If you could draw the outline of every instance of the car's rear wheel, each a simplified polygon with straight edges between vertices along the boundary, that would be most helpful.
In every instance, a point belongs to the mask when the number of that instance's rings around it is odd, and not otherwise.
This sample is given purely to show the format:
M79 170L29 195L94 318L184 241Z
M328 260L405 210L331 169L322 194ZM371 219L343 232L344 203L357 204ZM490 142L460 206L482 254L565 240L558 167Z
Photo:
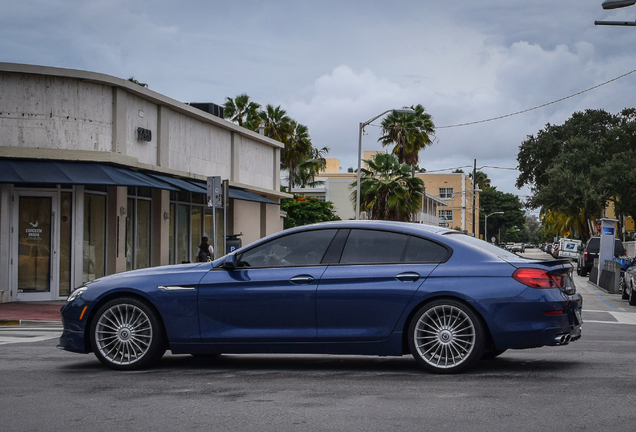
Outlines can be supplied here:
M420 366L434 373L456 373L466 370L482 357L485 344L484 328L479 317L466 305L458 301L449 299L440 299L425 305L418 310L411 321L408 331L408 340L410 351Z
M163 327L155 311L145 303L135 298L123 297L109 301L98 310L91 324L91 339L93 350L97 358L105 365L111 368L121 370L130 370L144 368L158 361L165 353L166 345Z

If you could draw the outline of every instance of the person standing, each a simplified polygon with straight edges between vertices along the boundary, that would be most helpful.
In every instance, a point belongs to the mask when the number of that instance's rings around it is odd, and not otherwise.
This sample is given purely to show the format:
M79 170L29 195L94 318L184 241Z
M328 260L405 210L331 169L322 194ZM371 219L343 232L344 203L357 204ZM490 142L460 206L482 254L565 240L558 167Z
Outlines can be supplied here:
M213 247L209 243L208 237L203 237L198 251L197 258L198 262L205 262L210 261L214 259L214 251Z

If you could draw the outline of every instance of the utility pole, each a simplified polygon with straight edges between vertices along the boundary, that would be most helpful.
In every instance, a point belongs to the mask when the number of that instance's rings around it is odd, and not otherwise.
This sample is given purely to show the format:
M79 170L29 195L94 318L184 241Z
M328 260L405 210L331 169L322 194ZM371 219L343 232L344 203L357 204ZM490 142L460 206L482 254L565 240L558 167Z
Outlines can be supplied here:
M475 200L476 202L476 191L477 187L476 180L476 159L474 159L473 177L472 180L473 183L472 188L473 192L472 209L472 232L474 237L479 238L479 236L475 231L475 227L476 205ZM487 239L483 239L486 240L487 242Z

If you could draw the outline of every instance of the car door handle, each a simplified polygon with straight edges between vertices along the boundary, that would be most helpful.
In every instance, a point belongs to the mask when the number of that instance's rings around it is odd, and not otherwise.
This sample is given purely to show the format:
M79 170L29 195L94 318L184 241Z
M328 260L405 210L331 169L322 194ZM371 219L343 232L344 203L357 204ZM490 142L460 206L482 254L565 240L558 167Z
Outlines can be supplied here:
M312 276L308 275L301 275L293 277L290 280L291 283L297 285L307 284L311 283L314 279Z
M396 276L396 280L397 279L403 282L413 282L417 281L420 277L420 274L413 272L405 272L407 273L402 273Z

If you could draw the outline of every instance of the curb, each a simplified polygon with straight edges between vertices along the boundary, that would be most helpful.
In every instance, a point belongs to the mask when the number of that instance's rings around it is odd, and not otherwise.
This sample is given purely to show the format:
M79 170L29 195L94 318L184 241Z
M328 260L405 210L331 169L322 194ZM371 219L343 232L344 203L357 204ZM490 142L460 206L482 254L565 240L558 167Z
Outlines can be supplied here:
M20 325L20 321L18 320L0 320L0 326L18 326Z
M61 321L56 321L34 320L0 320L0 326L27 326L34 327L32 326L51 327L61 327L62 324Z

